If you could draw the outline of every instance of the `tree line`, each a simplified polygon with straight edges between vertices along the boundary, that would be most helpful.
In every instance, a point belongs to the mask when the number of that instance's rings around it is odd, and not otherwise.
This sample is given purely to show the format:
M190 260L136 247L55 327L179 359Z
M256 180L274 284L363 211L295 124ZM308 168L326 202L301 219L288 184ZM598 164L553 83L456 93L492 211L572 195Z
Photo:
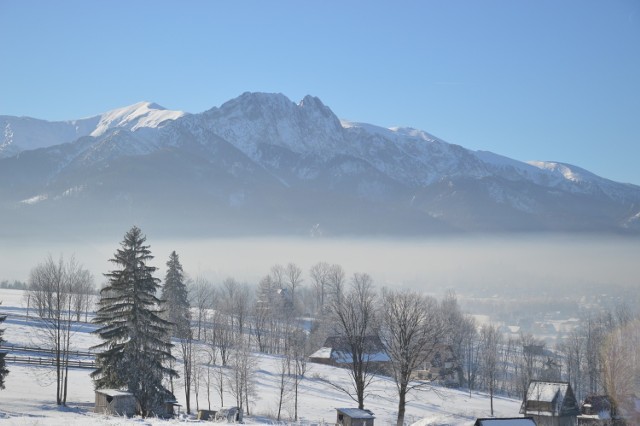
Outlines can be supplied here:
M154 277L153 256L139 227L129 230L112 260L115 268L106 274L107 284L101 289L94 322L100 326L96 332L103 342L96 347L98 368L91 374L98 388L125 388L136 395L143 415L159 415L166 400L174 397L178 383L184 392L187 412L191 412L193 394L197 410L202 397L210 410L214 397L223 405L229 394L239 408L250 415L250 404L255 396L256 352L279 355L277 420L289 413L290 418L298 420L298 387L305 378L308 356L330 336L340 338L350 356L346 363L351 386L327 382L351 397L360 408L364 408L370 384L382 373L392 377L396 384L398 403L397 425L403 424L406 405L412 392L429 386L438 376L417 380L417 375L442 347L450 351L461 386L489 392L492 416L494 394L523 397L530 379L569 380L579 396L599 392L626 393L623 364L640 378L631 351L639 347L629 343L635 318L628 310L589 319L574 334L551 352L529 334L508 340L493 324L480 325L462 312L455 294L450 292L440 300L412 290L376 288L372 277L365 273L347 274L340 265L318 262L305 274L297 264L275 265L254 286L229 278L215 285L200 277L188 278L175 251L170 254L164 282ZM47 325L49 342L60 350L58 403L66 403L65 349L70 348L72 321L88 310L81 295L89 293L94 280L74 260L54 262L51 258L34 268L27 287L40 316ZM374 342L380 343L387 358L386 368L382 369ZM621 353L628 354L626 364L612 361ZM625 336L614 334L626 327Z

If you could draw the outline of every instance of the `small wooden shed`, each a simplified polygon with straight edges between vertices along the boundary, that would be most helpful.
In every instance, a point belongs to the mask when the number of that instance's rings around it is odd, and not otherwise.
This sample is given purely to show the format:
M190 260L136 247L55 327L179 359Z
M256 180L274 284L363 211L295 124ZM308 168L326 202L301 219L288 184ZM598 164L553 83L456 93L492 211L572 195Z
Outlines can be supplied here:
M163 416L163 417L167 418L171 418L177 415L179 415L181 406L177 401L173 395L165 401L165 412Z
M343 426L373 426L375 417L371 411L367 410L363 410L355 408L337 408L337 420L336 424Z
M95 412L110 415L131 416L135 415L137 405L135 396L129 392L113 389L99 389L95 391Z
M237 407L223 407L215 410L208 410L202 409L198 410L197 420L206 420L219 422L224 421L227 423L243 423L243 418L242 411Z

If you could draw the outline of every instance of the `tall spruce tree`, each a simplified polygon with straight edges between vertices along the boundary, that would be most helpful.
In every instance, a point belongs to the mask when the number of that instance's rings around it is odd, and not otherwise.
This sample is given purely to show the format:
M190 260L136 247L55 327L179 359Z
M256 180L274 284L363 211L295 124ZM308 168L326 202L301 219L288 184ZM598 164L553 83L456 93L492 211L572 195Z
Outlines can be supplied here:
M164 365L166 361L172 360L170 337L171 323L161 317L160 301L155 295L160 281L152 276L156 268L146 264L153 259L148 245L144 245L146 238L138 227L133 226L125 235L120 247L111 260L118 268L104 275L110 280L100 293L99 307L94 322L102 326L94 332L104 341L93 348L101 350L96 356L97 369L91 373L97 389L111 388L125 389L134 394L138 402L141 416L164 415L164 403L172 395L163 385L163 378L178 376L174 370Z
M166 264L167 270L161 298L165 303L165 317L169 322L173 323L173 336L180 338L188 337L190 330L190 305L188 299L188 293L185 283L184 272L177 253L174 250L170 255L169 259Z
M164 318L172 323L172 335L180 340L180 348L183 360L183 383L185 392L186 410L187 414L191 414L191 391L193 375L194 352L193 349L193 334L190 325L190 307L188 299L188 293L186 288L183 269L177 254L174 250L170 255L167 265L167 270L161 298L164 303ZM173 381L171 381L171 388L173 392Z
M5 389L5 383L4 385L5 378L9 372L7 368L6 369L6 364L5 357L7 353L5 352L0 352L0 389ZM5 341L3 338L4 329L0 329L0 346ZM0 315L0 325L6 320L6 315Z

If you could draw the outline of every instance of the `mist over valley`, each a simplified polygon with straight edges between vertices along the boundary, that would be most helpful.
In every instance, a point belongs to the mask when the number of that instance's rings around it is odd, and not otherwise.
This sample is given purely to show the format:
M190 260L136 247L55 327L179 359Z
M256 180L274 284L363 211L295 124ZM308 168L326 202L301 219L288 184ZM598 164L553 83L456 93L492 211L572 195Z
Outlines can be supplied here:
M638 289L640 247L637 238L605 235L539 235L523 234L496 236L477 236L439 237L420 239L376 238L302 238L268 237L185 239L156 238L152 233L147 233L147 241L155 258L151 263L158 268L157 276L162 276L169 253L174 250L180 254L186 273L193 279L200 277L217 283L229 277L255 285L274 264L296 263L305 271L319 261L342 265L347 273L366 272L372 276L377 286L413 288L440 295L449 290L476 295L511 294L534 295L543 291L560 295L589 293L596 289ZM0 268L3 272L3 279L27 281L30 268L50 254L55 258L73 256L95 275L99 284L111 267L108 261L118 247L120 236L114 235L112 240L76 237L71 241L8 240L0 249Z

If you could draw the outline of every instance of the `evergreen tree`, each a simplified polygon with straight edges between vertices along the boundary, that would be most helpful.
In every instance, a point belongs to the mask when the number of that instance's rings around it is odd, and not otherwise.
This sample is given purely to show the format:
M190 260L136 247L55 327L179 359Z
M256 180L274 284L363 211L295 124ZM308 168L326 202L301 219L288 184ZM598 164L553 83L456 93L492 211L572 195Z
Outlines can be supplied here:
M190 401L193 373L194 354L193 349L193 335L190 325L190 307L184 276L184 272L177 253L174 250L170 255L167 265L167 270L161 297L165 306L164 316L172 325L172 334L180 340L180 348L182 353L183 363L183 382L185 391L186 409L188 415L191 411ZM171 381L171 388L173 391L173 381Z
M99 307L94 322L102 326L94 332L104 341L93 348L103 350L96 355L97 369L91 373L97 389L112 388L125 389L134 394L138 402L142 416L164 415L164 403L171 394L162 384L164 378L178 376L174 370L165 366L163 362L175 359L170 355L170 337L171 323L162 318L159 306L161 302L155 295L160 281L152 276L156 268L146 265L153 258L148 245L144 245L146 238L138 227L134 227L126 233L121 245L111 260L118 268L104 275L110 280L100 293Z
M7 368L6 369L6 364L5 357L7 353L5 352L0 352L0 389L5 389L4 381L9 372ZM4 329L0 329L0 346L5 341L3 338ZM0 324L4 322L6 318L6 315L0 315Z
M161 298L165 303L165 318L170 322L174 324L173 335L176 337L183 338L188 336L190 331L190 305L188 299L188 294L185 283L184 272L177 253L174 250L170 255L167 265L167 270Z

